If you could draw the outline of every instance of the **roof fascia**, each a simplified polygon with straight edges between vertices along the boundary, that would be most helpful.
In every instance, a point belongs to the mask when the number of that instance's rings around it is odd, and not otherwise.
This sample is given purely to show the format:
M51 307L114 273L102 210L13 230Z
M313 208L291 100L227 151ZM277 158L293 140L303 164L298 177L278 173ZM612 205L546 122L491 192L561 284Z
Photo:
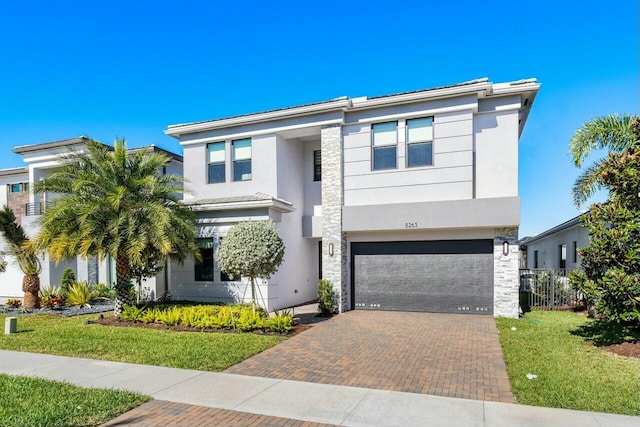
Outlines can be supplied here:
M349 99L340 99L335 101L285 109L266 112L211 121L189 124L182 124L169 126L164 132L165 134L179 139L181 135L206 131L235 126L260 123L274 120L290 118L314 114L328 111L343 110L347 108L349 104Z

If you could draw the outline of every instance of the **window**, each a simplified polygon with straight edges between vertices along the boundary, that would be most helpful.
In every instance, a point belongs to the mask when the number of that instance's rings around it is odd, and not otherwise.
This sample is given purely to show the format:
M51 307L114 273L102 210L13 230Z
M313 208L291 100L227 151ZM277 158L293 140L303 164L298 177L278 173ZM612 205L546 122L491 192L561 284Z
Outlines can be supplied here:
M236 140L232 141L233 151L233 177L234 181L252 180L251 154L251 138L246 139Z
M566 244L561 244L563 245L559 245L558 249L559 253L559 268L564 269L566 268L566 264L567 254L566 250L567 248Z
M397 146L397 122L386 122L372 125L372 139L373 161L373 170L391 169L396 168L396 160L397 156L396 152Z
M407 157L407 167L426 166L433 165L433 117L422 118L407 120L406 125Z
M241 279L240 275L232 276L230 276L226 273L221 270L220 271L220 279L222 282L235 281L240 281ZM219 239L219 243L221 244L223 239L221 236Z
M21 188L22 188L21 184L17 183L19 184L11 184L11 190L10 188L11 193L17 193L21 192Z
M214 281L214 242L212 238L201 238L196 240L196 243L199 249L202 260L195 264L195 281Z
M314 174L314 181L321 181L321 152L320 150L317 150L313 151L313 160L314 170L313 168Z
M220 183L225 182L225 142L218 142L218 143L207 144L208 168L208 183Z
M538 252L536 249L534 252L534 267L532 268L537 269L538 267Z
M577 241L573 241L573 263L577 263L577 254L578 256L577 247Z

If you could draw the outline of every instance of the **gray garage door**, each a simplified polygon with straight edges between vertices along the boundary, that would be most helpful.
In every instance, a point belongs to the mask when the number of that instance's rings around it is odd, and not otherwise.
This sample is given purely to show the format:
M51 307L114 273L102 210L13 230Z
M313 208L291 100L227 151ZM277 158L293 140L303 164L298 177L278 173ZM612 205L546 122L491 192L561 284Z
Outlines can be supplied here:
M457 240L453 241L381 242L351 243L351 259L352 309L469 313L478 314L493 314L493 240Z

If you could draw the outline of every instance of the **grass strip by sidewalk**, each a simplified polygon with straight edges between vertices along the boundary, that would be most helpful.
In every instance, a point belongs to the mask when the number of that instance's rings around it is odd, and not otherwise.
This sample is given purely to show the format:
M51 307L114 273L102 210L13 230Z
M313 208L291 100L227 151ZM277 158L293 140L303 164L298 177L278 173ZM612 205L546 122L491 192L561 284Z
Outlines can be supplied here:
M98 315L89 315L67 318L57 315L42 314L18 317L18 334L0 335L0 349L41 353L144 364L210 371L221 371L237 363L265 350L286 339L280 336L261 335L250 333L225 333L181 332L131 327L104 326L96 324L86 324L87 320L96 320ZM0 323L4 323L4 317L0 316Z
M594 346L589 331L595 327L595 323L584 316L573 312L556 312L534 311L526 314L524 319L497 318L497 323L505 361L513 392L520 404L632 415L639 415L639 400L640 360L613 355L600 348ZM538 375L533 379L528 379L527 374Z
M92 426L99 425L120 415L152 399L136 393L108 390L82 388L66 383L26 377L16 377L0 374L0 390L2 390L2 399L0 399L0 426Z

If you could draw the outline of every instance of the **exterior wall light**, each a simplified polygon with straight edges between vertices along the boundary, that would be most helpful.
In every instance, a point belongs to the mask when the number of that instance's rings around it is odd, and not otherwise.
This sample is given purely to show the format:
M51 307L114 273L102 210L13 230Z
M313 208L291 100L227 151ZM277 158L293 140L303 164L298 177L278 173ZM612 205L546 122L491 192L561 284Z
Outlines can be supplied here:
M329 256L333 257L334 255L334 244L329 242L328 249Z
M506 256L509 254L509 243L508 241L504 241L502 245L503 247L503 255Z

